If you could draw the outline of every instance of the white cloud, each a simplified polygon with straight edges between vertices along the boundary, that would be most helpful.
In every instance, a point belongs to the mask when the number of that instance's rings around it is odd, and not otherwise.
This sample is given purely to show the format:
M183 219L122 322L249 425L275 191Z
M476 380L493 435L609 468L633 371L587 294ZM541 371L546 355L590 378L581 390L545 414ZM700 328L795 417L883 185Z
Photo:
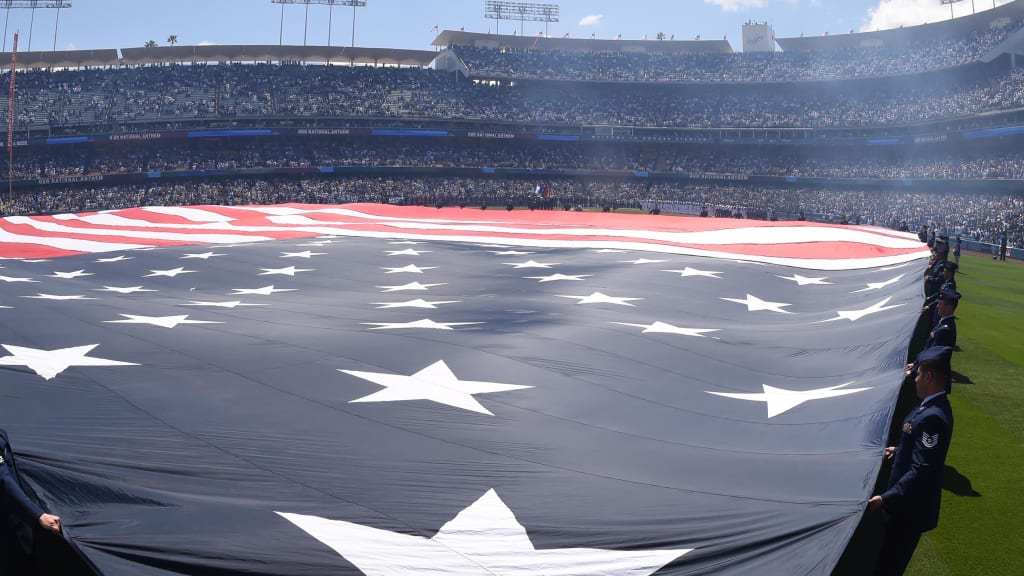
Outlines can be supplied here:
M205 40L201 41L196 45L202 46L205 46L216 45L216 43L211 41Z
M720 7L727 12L737 12L750 7L764 7L764 0L704 0L705 3L715 5Z
M578 26L598 26L604 18L604 14L593 14L584 17L579 21Z
M868 21L861 27L861 31L870 31L897 28L901 26L910 26L950 19L950 6L941 4L938 0L880 0L877 6L868 10ZM970 15L971 3L967 1L954 5L953 12L956 17ZM977 9L991 8L991 4L986 0L981 0L975 3ZM1012 0L998 0L997 5L1005 4Z

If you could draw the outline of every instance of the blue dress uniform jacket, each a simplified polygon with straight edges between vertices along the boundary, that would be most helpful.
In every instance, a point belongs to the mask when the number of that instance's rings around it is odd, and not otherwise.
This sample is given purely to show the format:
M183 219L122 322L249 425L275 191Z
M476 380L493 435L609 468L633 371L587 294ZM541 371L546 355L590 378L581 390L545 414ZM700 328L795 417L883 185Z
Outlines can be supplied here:
M952 315L938 320L929 335L924 346L925 349L937 346L942 346L955 347L956 343L957 335L955 319Z
M904 421L899 442L895 448L894 459L887 490L881 495L884 509L892 516L899 517L901 522L923 532L936 528L938 520L942 487L941 482L945 459L949 448L953 426L952 410L946 394L941 394L921 403Z

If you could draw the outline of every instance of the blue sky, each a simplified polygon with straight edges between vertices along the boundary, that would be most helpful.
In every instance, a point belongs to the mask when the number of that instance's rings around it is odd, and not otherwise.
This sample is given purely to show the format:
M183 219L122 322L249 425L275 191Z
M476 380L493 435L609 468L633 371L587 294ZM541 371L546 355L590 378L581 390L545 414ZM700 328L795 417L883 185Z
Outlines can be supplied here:
M560 8L560 22L548 25L548 34L559 37L568 32L573 37L613 38L619 33L626 39L654 38L659 31L685 40L700 34L703 39L728 38L736 50L741 49L741 25L748 20L769 21L779 37L880 29L950 18L949 7L940 5L938 0L565 0L556 3ZM180 45L211 44L277 44L281 35L281 5L267 0L72 0L72 8L61 10L58 22L56 9L37 9L32 23L32 10L0 10L8 31L4 44L9 51L14 31L20 31L19 50L53 50L56 27L56 49L121 48L139 46L152 39L164 46L169 35L177 35ZM430 49L434 27L481 32L495 31L496 21L484 18L484 0L367 0L367 6L357 9L355 17L357 46L421 49ZM328 44L328 21L332 23L330 38L331 45L350 45L353 8L309 5L307 26L304 5L284 6L283 41L287 44ZM957 15L970 14L972 0L964 0L953 8ZM544 30L543 23L525 23L525 34L534 35ZM992 9L993 0L973 0L977 10ZM501 32L510 33L519 23L501 22ZM996 0L999 5L1010 0Z

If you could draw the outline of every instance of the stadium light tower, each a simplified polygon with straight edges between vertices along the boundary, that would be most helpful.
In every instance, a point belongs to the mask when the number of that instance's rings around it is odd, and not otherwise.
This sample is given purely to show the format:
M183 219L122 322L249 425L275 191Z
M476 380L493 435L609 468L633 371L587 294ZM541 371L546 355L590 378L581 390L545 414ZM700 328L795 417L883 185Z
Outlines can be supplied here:
M497 27L501 20L519 20L521 24L520 34L524 34L523 27L525 21L543 21L545 25L545 37L548 32L548 23L559 22L559 5L553 4L513 2L498 0L485 0L485 17L496 20L496 32L501 34Z
M279 38L279 45L283 43L283 28L284 8L285 4L304 4L306 9L306 27L308 27L308 12L310 4L329 5L328 40L328 45L331 45L331 32L334 6L352 6L352 25L351 44L354 48L355 31L356 11L356 7L365 7L367 4L367 0L271 0L272 3L277 3L281 4L281 18ZM304 27L304 46L306 43L306 31Z
M953 5L964 0L940 0L940 4L948 4L950 7L951 19L954 19ZM972 13L973 11L973 0L972 1Z
M30 26L28 46L28 50L31 51L35 11L38 8L57 10L57 16L54 33L53 50L56 51L57 28L59 21L60 10L63 8L69 8L72 6L70 1L64 0L0 0L0 7L6 10L5 26L2 51L6 51L6 38L10 13L10 9L30 9L32 12L30 22Z

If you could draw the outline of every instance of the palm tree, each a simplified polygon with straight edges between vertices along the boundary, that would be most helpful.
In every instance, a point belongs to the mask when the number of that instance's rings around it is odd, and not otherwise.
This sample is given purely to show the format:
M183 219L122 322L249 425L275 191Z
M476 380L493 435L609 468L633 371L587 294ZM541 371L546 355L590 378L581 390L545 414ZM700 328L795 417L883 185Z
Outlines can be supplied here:
M144 47L148 48L157 47L158 45L156 41L152 40L148 40L144 45Z
M177 35L169 35L167 39L167 43L172 46L178 43L178 39Z

